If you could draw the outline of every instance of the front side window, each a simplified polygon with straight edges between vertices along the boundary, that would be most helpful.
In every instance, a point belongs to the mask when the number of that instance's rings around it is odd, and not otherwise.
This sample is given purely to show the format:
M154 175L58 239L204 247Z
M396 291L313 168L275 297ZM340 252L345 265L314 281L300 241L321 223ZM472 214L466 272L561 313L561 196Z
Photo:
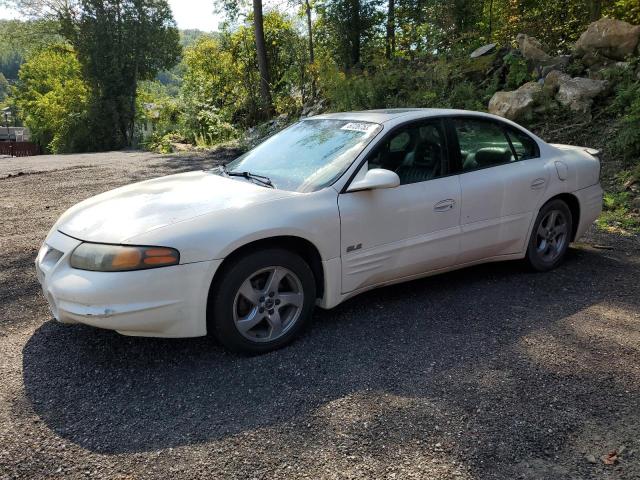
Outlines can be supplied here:
M496 123L479 119L452 119L458 139L463 172L507 163L517 160L514 156L509 141L500 125Z
M440 120L431 122L415 124L400 128L391 134L389 138L384 140L372 153L368 159L368 169L382 168L394 171L398 174L402 185L420 182L440 177L446 174L447 156L447 151L444 133Z
M227 165L227 170L233 172L245 172L268 177L277 188L291 191L306 192L318 190L331 184L342 175L371 140L382 128L378 123L330 119L308 119L297 123L271 137L264 142Z

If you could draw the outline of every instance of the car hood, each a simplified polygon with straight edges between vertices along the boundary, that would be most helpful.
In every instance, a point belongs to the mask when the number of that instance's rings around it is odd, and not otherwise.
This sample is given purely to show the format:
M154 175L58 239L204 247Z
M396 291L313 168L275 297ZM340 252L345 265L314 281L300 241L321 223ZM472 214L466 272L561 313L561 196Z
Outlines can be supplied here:
M133 184L110 191L88 199L69 209L59 220L55 227L61 232L81 240L106 243L126 243L127 239L152 230L216 211L230 210L229 222L233 222L233 210L243 208L295 194L291 192L263 187L242 179L234 179L203 171L168 176Z

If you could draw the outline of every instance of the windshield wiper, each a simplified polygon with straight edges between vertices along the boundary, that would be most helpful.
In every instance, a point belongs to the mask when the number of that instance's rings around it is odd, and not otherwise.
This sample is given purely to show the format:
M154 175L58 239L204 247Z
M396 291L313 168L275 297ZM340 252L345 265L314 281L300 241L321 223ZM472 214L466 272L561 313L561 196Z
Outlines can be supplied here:
M254 174L250 172L246 171L239 172L227 170L226 166L222 165L222 171L228 176L242 177L249 180L253 180L258 182L263 185L271 188L275 188L270 178L266 176Z

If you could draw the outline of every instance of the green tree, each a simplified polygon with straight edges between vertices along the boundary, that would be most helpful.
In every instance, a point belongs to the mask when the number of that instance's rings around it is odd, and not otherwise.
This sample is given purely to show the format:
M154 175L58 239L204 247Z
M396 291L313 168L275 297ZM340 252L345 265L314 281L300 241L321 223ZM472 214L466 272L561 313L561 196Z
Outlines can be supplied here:
M213 143L230 138L233 133L230 123L238 104L242 104L246 95L237 79L242 75L242 69L229 52L224 50L217 39L210 37L200 37L193 46L185 51L184 62L184 76L181 92L183 107L181 122L184 134L188 140L198 143Z
M245 21L232 30L225 30L219 35L200 38L193 47L186 50L183 61L184 73L181 96L184 106L183 124L186 132L213 137L220 136L213 131L220 127L227 134L223 124L231 122L245 126L252 125L264 118L262 100L260 96L260 75L258 67L252 19L250 15ZM266 53L269 60L269 76L271 80L271 92L276 113L296 111L302 98L294 94L305 89L307 60L304 38L297 33L294 23L290 18L275 11L264 14L264 29Z
M333 54L335 59L348 71L354 68L363 66L363 46L372 47L377 33L385 17L384 12L380 10L380 0L330 0L318 5L318 10L321 16L319 26L322 32L322 44ZM370 58L364 58L365 62Z
M51 22L39 20L33 21L7 20L0 20L0 71L8 80L17 80L20 66L29 53L43 47L63 40L56 32L56 26Z
M47 150L53 153L71 152L88 149L87 112L91 90L83 78L81 66L73 49L66 44L57 44L44 49L30 56L20 69L15 101L25 125L30 128L34 139Z
M120 148L132 144L136 114L136 97L138 81L152 80L160 70L171 68L178 61L180 53L179 36L168 3L164 0L83 0L76 31L73 37L85 75L92 87L93 95L90 113L90 126L98 149Z
M1 71L0 74L0 104L1 106L9 95L9 91L10 87L9 83Z
M253 18L254 36L256 48L256 55L258 67L260 74L260 88L262 104L265 114L269 117L272 112L271 82L265 43L264 26L262 0L253 0Z

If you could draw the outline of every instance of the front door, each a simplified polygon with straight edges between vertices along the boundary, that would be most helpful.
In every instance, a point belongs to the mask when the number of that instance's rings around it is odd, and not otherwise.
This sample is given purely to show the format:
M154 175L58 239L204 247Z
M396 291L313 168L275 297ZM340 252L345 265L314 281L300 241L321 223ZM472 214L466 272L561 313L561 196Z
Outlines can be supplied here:
M343 193L338 198L341 224L342 272L342 292L346 293L362 288L454 265L459 252L460 189L458 175L449 175L448 151L443 124L439 119L406 125L389 133L372 152L358 174L358 178L372 168L384 168L395 171L400 177L401 185L395 188Z

